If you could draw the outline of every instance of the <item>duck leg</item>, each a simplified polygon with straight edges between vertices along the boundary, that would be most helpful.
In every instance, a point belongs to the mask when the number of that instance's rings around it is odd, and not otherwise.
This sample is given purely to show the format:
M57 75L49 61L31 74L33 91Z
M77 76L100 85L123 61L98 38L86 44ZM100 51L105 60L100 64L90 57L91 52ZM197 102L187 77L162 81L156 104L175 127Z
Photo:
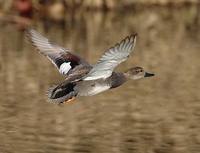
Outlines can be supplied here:
M68 99L68 100L63 102L63 104L65 104L74 103L75 101L75 97L70 98L72 99Z

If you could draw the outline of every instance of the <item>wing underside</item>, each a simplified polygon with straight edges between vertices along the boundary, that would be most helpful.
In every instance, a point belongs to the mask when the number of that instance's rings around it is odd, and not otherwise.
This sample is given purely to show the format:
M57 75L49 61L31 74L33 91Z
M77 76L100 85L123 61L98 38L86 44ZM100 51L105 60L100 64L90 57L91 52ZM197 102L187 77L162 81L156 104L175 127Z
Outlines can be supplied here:
M71 71L75 68L80 65L89 65L87 62L78 56L70 52L66 49L50 42L49 40L34 30L33 29L29 29L26 33L28 38L34 46L38 49L40 53L47 57L55 66L61 74L66 75L68 75L70 71Z
M136 34L134 35L128 36L119 43L107 50L102 56L97 63L85 77L84 80L90 80L103 79L107 78L112 75L113 70L121 63L125 61L129 56L135 46L136 42Z

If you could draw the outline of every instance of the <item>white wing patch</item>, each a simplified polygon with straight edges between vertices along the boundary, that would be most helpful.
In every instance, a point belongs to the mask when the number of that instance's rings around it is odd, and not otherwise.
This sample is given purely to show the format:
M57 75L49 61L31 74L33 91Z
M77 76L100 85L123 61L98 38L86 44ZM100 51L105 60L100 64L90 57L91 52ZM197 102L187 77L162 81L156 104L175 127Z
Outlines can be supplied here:
M65 75L66 74L68 73L71 68L70 62L65 63L67 62L65 62L61 64L59 70L60 73Z

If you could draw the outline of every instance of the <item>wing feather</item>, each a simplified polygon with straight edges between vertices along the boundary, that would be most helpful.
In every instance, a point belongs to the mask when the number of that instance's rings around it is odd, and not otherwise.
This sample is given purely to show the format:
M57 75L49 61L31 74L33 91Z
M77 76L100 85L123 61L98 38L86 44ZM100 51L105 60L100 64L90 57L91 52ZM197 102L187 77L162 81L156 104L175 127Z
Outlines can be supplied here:
M52 43L45 37L40 34L36 31L32 29L29 29L26 31L27 37L31 42L39 51L39 52L45 56L54 64L61 74L66 75L67 75L76 67L80 65L89 65L87 62L78 56L69 52L69 50Z
M137 34L129 36L128 36L119 43L118 43L113 47L112 47L106 51L98 61L97 63L84 78L84 80L90 80L103 79L107 78L112 75L113 70L121 63L125 61L128 57L132 51L135 46L136 42L136 38Z

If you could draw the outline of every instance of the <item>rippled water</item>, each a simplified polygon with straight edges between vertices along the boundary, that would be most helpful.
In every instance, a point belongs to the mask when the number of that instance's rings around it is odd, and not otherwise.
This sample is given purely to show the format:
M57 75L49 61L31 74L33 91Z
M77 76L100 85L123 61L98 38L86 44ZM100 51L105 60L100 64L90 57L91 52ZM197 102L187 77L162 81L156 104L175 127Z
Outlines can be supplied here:
M0 78L1 82L0 89L0 153L7 153L87 153L91 152L100 153L193 153L200 153L200 85L199 81L200 75L200 9L195 6L183 8L163 8L137 9L131 12L109 13L104 14L99 12L95 13L88 12L76 14L73 18L66 16L66 24L64 29L57 25L52 25L48 29L44 27L42 22L36 21L34 27L53 41L68 48L82 56L93 64L107 48L119 41L127 35L137 32L139 35L136 47L134 52L127 62L124 63L117 69L121 71L133 66L141 66L157 75L153 78L135 81L131 81L116 89L91 97L84 97L78 98L74 104L64 105L60 106L47 103L45 93L48 87L63 80L54 67L46 58L38 54L24 38L24 34L16 29L11 25L7 25L1 24L0 45Z

